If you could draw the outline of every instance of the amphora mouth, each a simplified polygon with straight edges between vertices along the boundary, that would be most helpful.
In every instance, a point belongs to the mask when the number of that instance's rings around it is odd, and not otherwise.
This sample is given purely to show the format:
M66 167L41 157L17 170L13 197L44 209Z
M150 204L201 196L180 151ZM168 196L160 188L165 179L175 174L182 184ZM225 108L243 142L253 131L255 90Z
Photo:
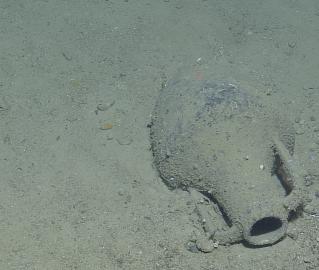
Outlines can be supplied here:
M265 216L252 223L251 226L247 226L243 233L243 237L249 244L258 246L269 245L273 244L277 242L283 238L286 234L288 223L287 219L279 216Z

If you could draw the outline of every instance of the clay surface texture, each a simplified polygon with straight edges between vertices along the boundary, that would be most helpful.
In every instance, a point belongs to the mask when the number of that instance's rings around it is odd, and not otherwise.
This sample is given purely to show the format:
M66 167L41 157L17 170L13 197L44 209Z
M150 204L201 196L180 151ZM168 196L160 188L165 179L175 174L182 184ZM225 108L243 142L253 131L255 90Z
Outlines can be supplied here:
M223 244L227 244L243 240L253 245L267 245L275 243L285 236L288 223L288 216L302 205L302 197L299 192L298 183L301 179L298 173L298 165L293 156L295 139L293 126L286 117L277 113L275 108L266 107L251 93L232 83L223 81L205 80L195 80L185 76L180 76L169 81L161 91L154 110L151 131L151 141L155 165L159 172L162 179L170 189L181 188L186 190L194 189L216 200L228 223L229 229L219 232L212 228L210 237Z

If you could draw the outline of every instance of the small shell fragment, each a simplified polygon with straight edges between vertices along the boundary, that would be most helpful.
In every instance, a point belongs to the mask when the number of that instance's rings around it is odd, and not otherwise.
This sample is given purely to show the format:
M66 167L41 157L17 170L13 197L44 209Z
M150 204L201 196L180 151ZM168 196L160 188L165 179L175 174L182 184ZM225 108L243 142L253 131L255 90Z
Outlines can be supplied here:
M99 128L102 130L108 130L113 128L113 124L109 123L106 123L102 124L103 125Z

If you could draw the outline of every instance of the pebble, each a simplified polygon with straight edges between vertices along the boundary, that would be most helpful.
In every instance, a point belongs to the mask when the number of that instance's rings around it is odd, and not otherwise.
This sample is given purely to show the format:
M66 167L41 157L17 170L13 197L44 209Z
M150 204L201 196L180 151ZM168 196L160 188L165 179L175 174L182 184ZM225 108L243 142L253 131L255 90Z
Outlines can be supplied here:
M113 124L109 123L106 123L102 124L103 125L99 128L102 130L108 130L113 128Z
M296 42L292 41L290 42L288 42L288 47L291 48L295 48L296 44Z
M115 100L112 101L104 104L102 103L101 103L97 105L97 110L102 111L106 111L112 107L115 103Z
M197 64L200 65L202 64L202 58L200 56L196 61Z
M108 135L110 136L107 136L107 140L110 140L108 141L113 140L114 137L112 135Z
M313 183L313 179L310 175L306 175L304 178L304 185L307 187L311 186ZM316 160L316 157L310 153L309 155L309 159L312 161Z
M116 138L116 141L121 145L130 145L133 141L133 139L129 137L124 137L120 138Z
M310 257L304 257L303 261L306 263L311 263L311 261L312 261Z
M296 133L297 135L301 135L305 133L304 127L302 126L298 126L296 129Z
M0 112L7 111L7 108L3 105L0 104Z
M298 238L298 232L295 230L291 230L287 231L287 236L294 240L297 240Z
M215 242L209 239L205 238L201 238L196 241L196 245L197 249L205 253L209 253L213 251L214 249L218 248L218 242Z
M1 98L0 101L0 114L4 113L8 111L9 111L9 106L4 98Z
M187 250L193 253L198 253L199 251L195 243L190 241L191 242L189 242L185 245Z

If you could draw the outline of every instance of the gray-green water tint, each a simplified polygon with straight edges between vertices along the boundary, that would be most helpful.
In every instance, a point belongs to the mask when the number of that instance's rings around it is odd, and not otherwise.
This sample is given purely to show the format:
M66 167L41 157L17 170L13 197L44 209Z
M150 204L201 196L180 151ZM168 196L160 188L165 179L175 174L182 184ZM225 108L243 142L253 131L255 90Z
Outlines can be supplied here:
M272 0L268 1L192 0L122 0L18 1L1 0L0 5L0 234L2 244L0 250L0 269L232 269L318 269L318 208L319 110L318 53L319 4L317 0L308 1ZM291 215L285 238L268 248L253 248L241 243L225 247L207 240L203 219L214 228L221 228L225 225L215 205L204 197L196 199L183 189L169 190L157 173L150 147L149 127L155 103L162 88L170 83L178 71L193 70L194 80L202 80L207 73L212 75L206 80L230 82L258 97L262 106L275 108L280 118L284 114L295 130L294 159L306 174L301 185L307 197L303 210L296 216ZM207 214L204 219L197 213L199 208Z

